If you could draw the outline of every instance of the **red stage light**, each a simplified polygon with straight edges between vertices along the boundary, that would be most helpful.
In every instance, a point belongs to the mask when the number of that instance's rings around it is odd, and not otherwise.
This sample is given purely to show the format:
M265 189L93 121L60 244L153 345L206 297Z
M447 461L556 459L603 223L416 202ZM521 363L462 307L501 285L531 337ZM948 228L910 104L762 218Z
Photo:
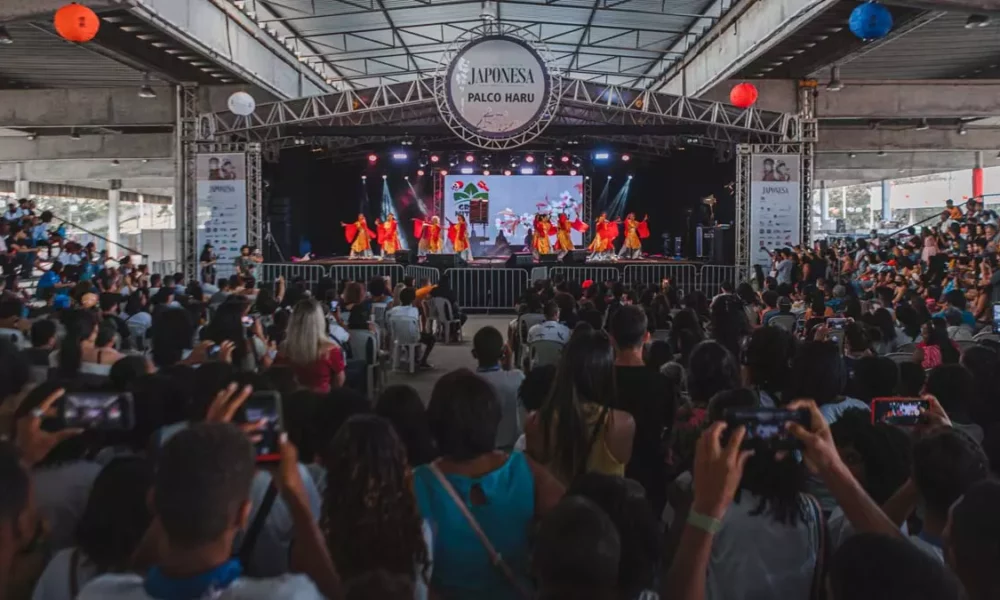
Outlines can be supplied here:
M417 171L417 175L422 177L423 176L425 175L425 171L422 169L421 169Z
M546 175L550 176L555 174L553 169L547 169L546 171Z
M575 176L578 174L577 170L573 169L569 171L569 175L571 176Z
M504 170L504 172L503 172L505 176L510 176L512 175L512 171L510 170Z
M530 155L526 155L524 160L528 163L533 163L535 160L533 156L533 155L528 154Z
M375 154L369 154L368 157L368 162L373 164L377 162L378 158L379 157Z
M566 163L570 162L571 159L570 156L566 155L562 155L560 160L561 160L562 163Z
M485 176L489 176L491 172L487 169L488 170L483 170L483 175Z
M467 163L471 163L475 162L475 156L472 154L468 154L465 156L465 160Z
M621 160L625 162L631 161L630 160L630 155L626 153L623 153L621 156Z
M435 154L431 154L430 157L430 162L433 163L437 163L441 160L439 156Z
M440 172L441 177L442 176L444 176L448 175L448 171L446 169L442 169Z

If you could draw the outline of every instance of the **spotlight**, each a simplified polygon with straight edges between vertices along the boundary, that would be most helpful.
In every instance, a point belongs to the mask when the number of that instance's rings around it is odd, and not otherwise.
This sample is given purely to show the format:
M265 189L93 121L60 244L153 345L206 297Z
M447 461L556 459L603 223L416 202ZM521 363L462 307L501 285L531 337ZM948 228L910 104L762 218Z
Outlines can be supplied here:
M830 79L826 87L826 91L835 92L842 90L844 86L840 78L840 66L833 66L831 69Z
M409 158L406 152L400 151L401 152L396 152L392 154L392 159L395 161L405 161Z
M430 162L433 163L437 163L440 161L440 157L436 154L431 154L429 158Z
M460 173L465 174L473 174L475 170L471 167L463 167L460 169Z
M554 175L554 170L550 168L545 171L545 172L547 176L551 176Z
M927 119L923 117L915 128L916 131L925 131L929 129L929 124Z
M849 158L853 159L857 157L857 154L853 152L852 152L848 154Z
M507 169L503 171L504 176L510 176L512 175L512 171L509 169Z
M603 151L598 151L600 152L595 152L593 156L594 160L599 161L607 161L610 157L610 153Z
M76 129L71 129L70 138L72 140L77 141L81 139L80 133L75 130Z
M572 169L569 171L569 175L572 176L576 176L578 173L576 169Z
M422 167L426 167L429 163L429 157L427 151L421 151L418 157L418 166L422 168Z
M586 180L590 180L590 177L589 176L585 176L584 179Z
M444 169L441 169L439 172L441 176L447 176L448 174L448 170Z
M422 177L425 175L425 171L423 169L419 169L417 172L417 176Z
M449 167L453 168L457 167L459 163L459 159L457 155L453 153L449 156L449 160L448 161Z
M519 164L520 164L517 158L517 157L512 155L509 162L510 169L514 169L518 168Z
M964 123L961 123L958 128L957 133L962 136L967 135L967 131L966 127Z
M544 166L549 169L550 169L554 166L555 162L553 157L552 156L547 154L544 158Z
M579 169L582 165L582 160L577 156L573 156L572 159L572 163L571 163L574 168Z
M14 43L14 41L6 27L7 26L0 25L0 45L9 45Z
M367 176L366 175L362 175L361 178L362 181L366 181L367 180Z
M628 180L632 180L633 179L633 175L629 174L627 178Z
M157 97L155 90L151 87L150 82L150 78L148 73L143 73L143 79L142 84L138 92L138 97L145 99L153 99Z
M521 168L520 173L523 175L533 175L534 173L534 169L529 167L523 167L525 168Z
M567 154L563 154L560 158L560 162L565 163L563 164L568 163L571 161L571 157Z
M608 180L611 180L612 178L611 174L610 176L609 174L607 177Z
M631 156L627 153L623 153L621 156L621 160L624 162L628 162L631 160Z
M33 141L37 138L37 134L33 133L31 133L26 136L29 141Z
M409 181L409 177L408 175L404 175L404 179L405 181Z
M378 161L378 156L375 154L369 154L368 157L368 161L370 164L374 164Z
M485 169L489 169L492 165L492 156L489 154L485 154L481 156L480 161L481 166Z
M986 27L990 24L990 18L988 15L978 14L972 14L968 17L964 26L966 29L970 29Z
M484 169L483 171L483 175L485 176L489 176L491 172L487 169Z
M386 180L387 179L387 175L383 174L382 177L383 180Z
M474 154L468 153L470 154L466 154L464 159L466 163L474 163L476 159Z
M533 155L529 154L527 155L526 155L524 159L525 161L526 162L530 164L534 163L535 159Z

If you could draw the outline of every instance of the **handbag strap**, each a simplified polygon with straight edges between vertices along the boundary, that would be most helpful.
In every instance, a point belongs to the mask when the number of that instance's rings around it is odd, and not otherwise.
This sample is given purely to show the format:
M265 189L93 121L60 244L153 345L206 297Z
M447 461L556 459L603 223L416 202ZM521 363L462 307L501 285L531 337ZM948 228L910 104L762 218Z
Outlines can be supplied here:
M806 499L817 525L817 553L811 588L810 600L822 600L825 596L825 585L826 571L829 560L829 534L827 521L818 500L815 496L807 494Z
M252 559L256 543L277 498L278 494L278 490L272 481L268 487L263 498L260 506L244 537L237 556L244 569L247 569Z
M79 583L78 579L79 557L79 549L73 549L70 559L69 572L69 584L70 598L75 599L79 594Z
M520 597L526 600L532 599L533 595L517 578L512 570L491 542L475 517L455 489L440 470L433 462L428 465L431 472L437 479L441 486L461 512L467 523L477 537L489 556L491 562L504 576L515 589Z

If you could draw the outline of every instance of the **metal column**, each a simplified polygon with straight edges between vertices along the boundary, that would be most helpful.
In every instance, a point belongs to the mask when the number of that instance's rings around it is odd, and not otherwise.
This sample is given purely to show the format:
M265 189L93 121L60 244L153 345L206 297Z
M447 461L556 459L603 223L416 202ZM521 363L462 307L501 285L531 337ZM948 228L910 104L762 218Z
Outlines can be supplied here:
M185 83L177 86L177 121L175 129L175 192L174 205L177 235L177 263L180 271L191 277L196 276L198 255L197 242L197 198L196 175L196 152L198 117L198 100L197 85Z

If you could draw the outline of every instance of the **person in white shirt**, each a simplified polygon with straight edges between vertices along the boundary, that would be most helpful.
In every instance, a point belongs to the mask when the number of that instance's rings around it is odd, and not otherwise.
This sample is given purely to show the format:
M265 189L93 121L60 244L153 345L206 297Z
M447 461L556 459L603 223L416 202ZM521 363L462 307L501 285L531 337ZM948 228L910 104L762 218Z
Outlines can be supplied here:
M545 321L531 327L528 331L527 342L529 345L537 341L553 341L565 345L569 340L572 331L565 325L559 322L560 312L558 305L552 300L546 304L544 309Z
M385 315L386 323L390 325L390 331L394 331L397 340L403 343L422 343L425 347L418 365L423 368L430 368L428 358L436 342L434 335L421 331L421 319L420 310L413 305L416 295L416 290L412 286L401 290L399 297L399 305L388 310ZM393 325L394 321L401 325Z
M518 401L518 391L525 378L523 371L511 368L512 353L504 341L502 334L493 327L487 326L477 332L473 340L473 356L478 362L477 375L491 384L494 389L501 408L501 417L496 436L496 448L506 451L511 450L523 432L525 417Z
M273 598L311 600L342 596L340 580L311 510L298 464L297 449L283 438L280 442L280 462L273 481L291 516L296 544L292 558L294 575L265 578L245 578L240 560L231 558L235 537L250 526L251 506L249 491L256 472L254 448L247 436L233 425L225 423L253 391L245 387L238 395L234 385L227 394L220 394L209 408L206 423L201 423L179 432L168 441L160 454L150 499L150 507L157 525L148 532L145 541L151 545L138 551L160 548L155 565L144 574L110 574L97 577L81 590L77 600L147 600L176 597L260 600Z

